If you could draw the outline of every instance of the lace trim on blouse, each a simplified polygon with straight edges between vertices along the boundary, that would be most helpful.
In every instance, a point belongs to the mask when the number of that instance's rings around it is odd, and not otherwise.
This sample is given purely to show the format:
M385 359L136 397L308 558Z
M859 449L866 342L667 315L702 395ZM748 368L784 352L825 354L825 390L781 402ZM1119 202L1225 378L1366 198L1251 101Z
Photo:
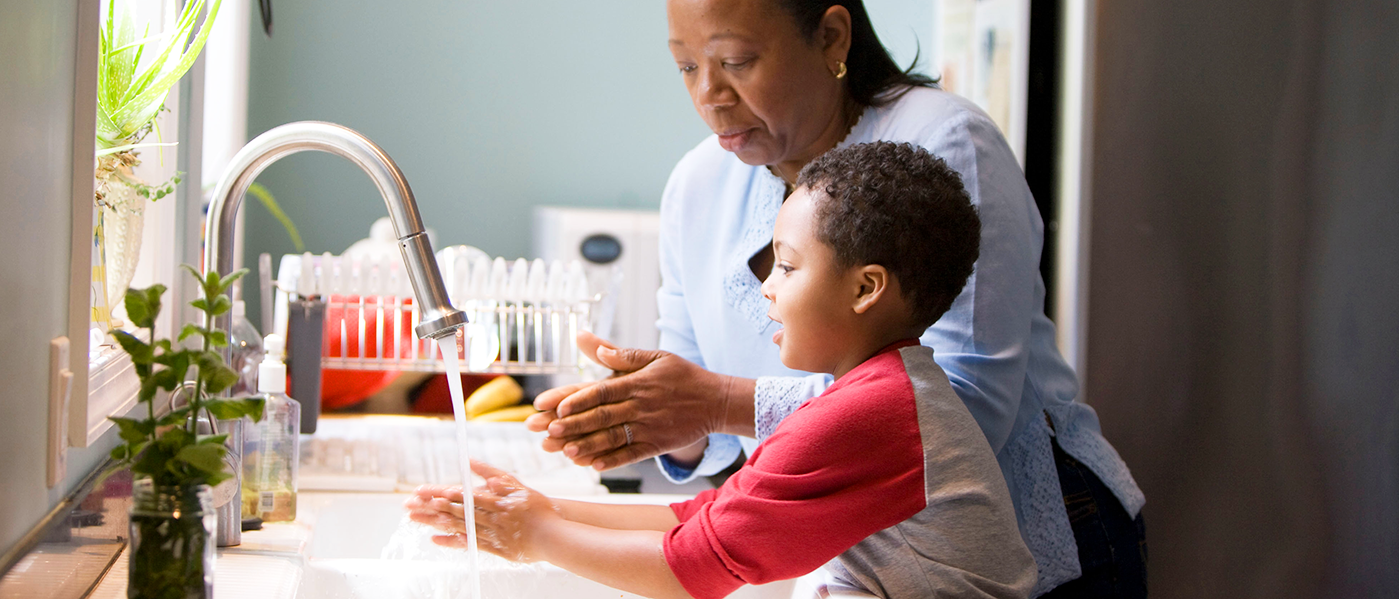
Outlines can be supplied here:
M764 440L774 432L780 422L811 398L805 388L805 380L799 377L759 377L756 382L754 397L755 401L755 428L756 438L760 441Z
M733 308L760 333L773 323L767 316L769 303L761 294L761 282L750 269L748 260L762 248L770 243L776 217L784 198L785 188L781 180L766 170L760 168L755 170L754 185L759 187L753 201L749 203L749 212L741 239L728 258L728 265L723 281L724 297L729 306Z

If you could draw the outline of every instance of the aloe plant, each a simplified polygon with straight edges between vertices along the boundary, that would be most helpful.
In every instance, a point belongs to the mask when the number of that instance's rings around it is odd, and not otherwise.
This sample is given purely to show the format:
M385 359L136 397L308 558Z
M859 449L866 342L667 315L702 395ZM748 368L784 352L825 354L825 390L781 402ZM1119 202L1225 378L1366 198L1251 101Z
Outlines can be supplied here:
M100 29L98 74L97 157L151 145L174 145L140 143L152 129L170 89L193 65L211 32L221 1L214 0L201 24L199 18L205 6L205 0L191 0L184 5L172 32L151 35L147 25L140 38L124 4L119 7L115 0L109 0L106 20ZM192 42L186 43L197 24L199 28Z

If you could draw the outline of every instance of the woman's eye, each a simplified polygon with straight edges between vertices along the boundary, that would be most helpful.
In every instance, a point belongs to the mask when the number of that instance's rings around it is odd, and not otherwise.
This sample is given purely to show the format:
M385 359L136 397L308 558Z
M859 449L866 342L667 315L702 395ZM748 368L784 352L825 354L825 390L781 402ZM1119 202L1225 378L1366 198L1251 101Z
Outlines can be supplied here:
M683 74L688 74L693 72L697 69L697 65L679 65L679 71Z
M752 63L752 59L744 59L740 60L723 61L723 67L733 70L745 68Z

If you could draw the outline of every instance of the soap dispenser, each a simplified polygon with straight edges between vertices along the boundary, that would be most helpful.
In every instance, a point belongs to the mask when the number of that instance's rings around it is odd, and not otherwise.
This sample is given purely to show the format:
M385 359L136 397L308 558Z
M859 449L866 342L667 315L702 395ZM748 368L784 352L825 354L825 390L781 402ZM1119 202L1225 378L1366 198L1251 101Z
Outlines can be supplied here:
M258 393L265 402L263 419L252 426L250 437L254 441L245 446L244 465L244 516L260 518L263 522L281 522L294 520L296 516L297 473L299 457L299 440L301 420L301 405L286 394L286 367L282 361L285 343L280 335L268 334L263 345L266 354L258 372Z

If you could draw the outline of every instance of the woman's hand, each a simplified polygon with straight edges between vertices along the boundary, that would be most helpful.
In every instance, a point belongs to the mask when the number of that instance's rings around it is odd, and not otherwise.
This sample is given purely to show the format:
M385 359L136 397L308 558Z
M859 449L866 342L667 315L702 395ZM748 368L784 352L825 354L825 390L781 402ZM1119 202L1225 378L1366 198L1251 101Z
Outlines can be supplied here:
M529 562L541 560L542 551L537 541L543 528L563 520L557 507L545 496L523 485L512 475L473 459L472 470L485 479L485 484L473 490L477 539L479 548L513 561ZM433 541L438 545L464 549L468 547L461 487L422 486L405 503L412 521L429 525L451 534L434 536Z
M710 433L723 432L753 435L753 380L715 374L669 352L616 348L586 331L578 335L578 347L598 363L616 372L613 377L601 381L566 386L540 393L533 405L542 412L525 421L530 430L549 432L543 446L548 451L561 451L576 463L603 471L695 445Z

